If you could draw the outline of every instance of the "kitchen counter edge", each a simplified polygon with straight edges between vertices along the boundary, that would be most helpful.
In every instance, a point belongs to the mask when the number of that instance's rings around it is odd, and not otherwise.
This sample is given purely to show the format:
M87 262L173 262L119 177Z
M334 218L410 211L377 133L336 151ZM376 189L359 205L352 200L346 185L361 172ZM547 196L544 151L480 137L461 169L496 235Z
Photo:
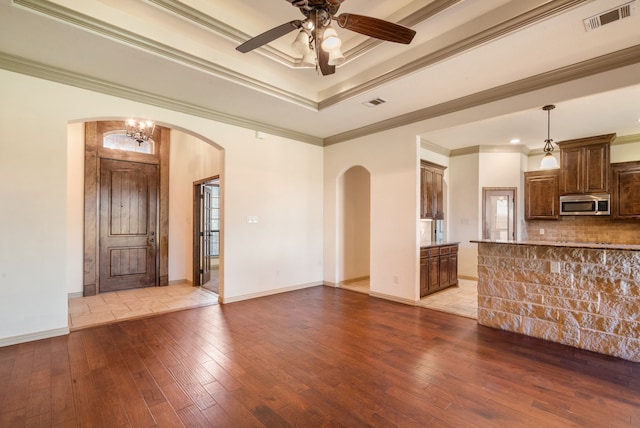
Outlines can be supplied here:
M565 247L575 248L598 249L619 250L640 251L640 245L632 244L602 243L573 242L563 241L535 241L521 240L517 241L509 240L472 240L469 242L476 243L499 244L517 245L540 246Z
M459 242L453 241L451 242L442 242L426 244L420 246L420 248L430 248L444 246L455 245L459 245Z

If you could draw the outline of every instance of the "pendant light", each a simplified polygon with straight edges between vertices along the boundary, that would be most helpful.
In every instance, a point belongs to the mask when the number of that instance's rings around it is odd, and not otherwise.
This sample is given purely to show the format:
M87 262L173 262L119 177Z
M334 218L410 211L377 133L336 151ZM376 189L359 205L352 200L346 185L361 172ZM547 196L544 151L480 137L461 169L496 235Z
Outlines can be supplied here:
M554 109L556 105L545 105L542 109L548 113L548 135L543 149L545 153L543 157L540 165L540 169L552 169L558 167L558 163L555 157L552 153L554 149L552 142L553 141L550 137L550 111Z

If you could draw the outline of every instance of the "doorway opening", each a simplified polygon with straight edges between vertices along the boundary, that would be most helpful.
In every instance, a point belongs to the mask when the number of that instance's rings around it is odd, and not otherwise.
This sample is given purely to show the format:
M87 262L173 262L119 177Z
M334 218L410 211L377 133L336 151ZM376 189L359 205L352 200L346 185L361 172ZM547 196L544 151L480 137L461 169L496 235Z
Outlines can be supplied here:
M494 240L516 240L516 235L515 202L516 192L516 188L483 188L483 239Z
M370 192L371 180L369 171L361 166L354 166L345 172L341 178L339 185L339 193L341 197L338 210L339 226L338 281L340 287L368 294L370 290L370 237L371 233L370 226Z
M202 287L219 295L220 259L220 184L219 175L194 183L194 232L193 241L194 245L193 252L193 285Z

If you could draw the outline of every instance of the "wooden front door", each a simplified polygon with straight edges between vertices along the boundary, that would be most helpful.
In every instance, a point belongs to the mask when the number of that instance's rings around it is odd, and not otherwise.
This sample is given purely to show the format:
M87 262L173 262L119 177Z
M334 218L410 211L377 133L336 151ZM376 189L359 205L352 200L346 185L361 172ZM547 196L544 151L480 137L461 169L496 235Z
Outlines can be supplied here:
M157 165L105 159L100 160L99 252L100 292L114 291L135 288L157 286L157 225L158 203L158 182L159 174Z

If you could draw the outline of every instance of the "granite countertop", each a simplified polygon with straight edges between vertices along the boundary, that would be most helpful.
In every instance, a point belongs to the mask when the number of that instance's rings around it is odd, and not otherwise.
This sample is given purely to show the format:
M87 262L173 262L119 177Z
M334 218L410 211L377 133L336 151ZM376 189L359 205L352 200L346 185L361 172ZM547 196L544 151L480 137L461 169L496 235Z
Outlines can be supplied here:
M522 240L518 241L506 240L471 240L472 243L482 243L499 244L545 246L578 248L597 249L625 250L636 251L640 251L640 245L634 244L602 243L577 242L561 241L534 241Z
M421 244L420 248L427 248L443 246L452 245L458 245L459 243L460 242L448 241L444 241L440 242L433 242L426 244Z

